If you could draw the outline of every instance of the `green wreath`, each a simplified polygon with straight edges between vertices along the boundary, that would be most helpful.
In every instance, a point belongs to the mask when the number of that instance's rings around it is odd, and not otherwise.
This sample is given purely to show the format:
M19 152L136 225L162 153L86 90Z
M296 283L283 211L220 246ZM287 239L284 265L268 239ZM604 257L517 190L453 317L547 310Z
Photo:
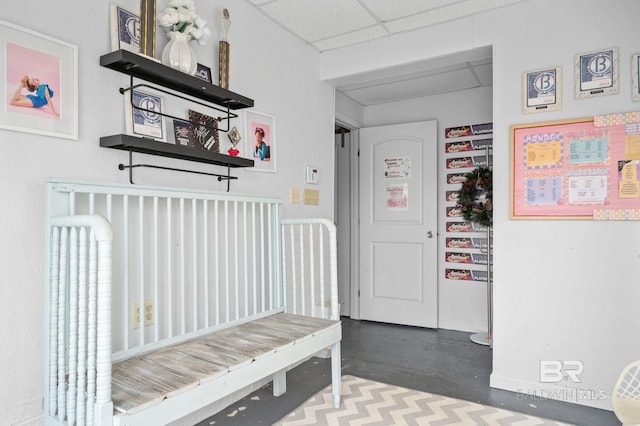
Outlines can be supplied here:
M477 167L474 171L470 172L465 175L465 180L458 192L458 204L465 220L471 222L486 226L492 226L492 220L493 205L492 200L492 171L487 167Z

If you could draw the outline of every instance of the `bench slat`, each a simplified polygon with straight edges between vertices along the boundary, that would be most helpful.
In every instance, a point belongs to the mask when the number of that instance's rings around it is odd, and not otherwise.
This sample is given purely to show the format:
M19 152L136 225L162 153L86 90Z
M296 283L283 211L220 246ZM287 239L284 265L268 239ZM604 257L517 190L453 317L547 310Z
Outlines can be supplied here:
M279 313L274 315L215 332L192 341L162 349L158 351L118 362L113 367L113 380L112 397L115 409L120 413L132 414L172 396L199 385L292 345L336 325L336 321L301 316L284 313Z

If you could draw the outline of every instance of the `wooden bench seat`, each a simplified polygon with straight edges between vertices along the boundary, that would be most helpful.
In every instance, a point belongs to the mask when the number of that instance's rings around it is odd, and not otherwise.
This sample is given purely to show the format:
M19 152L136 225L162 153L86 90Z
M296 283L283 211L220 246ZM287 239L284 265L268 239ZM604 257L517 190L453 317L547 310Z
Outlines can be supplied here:
M132 414L207 382L218 379L222 376L256 361L270 356L304 340L340 326L340 322L318 318L308 317L284 313L280 313L271 316L215 332L196 339L115 363L112 368L112 399L116 413Z

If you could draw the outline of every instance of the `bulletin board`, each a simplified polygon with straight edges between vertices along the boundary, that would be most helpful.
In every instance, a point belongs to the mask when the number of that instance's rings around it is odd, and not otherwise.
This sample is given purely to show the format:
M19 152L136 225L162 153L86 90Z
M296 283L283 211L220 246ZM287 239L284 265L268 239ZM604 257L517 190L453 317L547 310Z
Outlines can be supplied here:
M511 126L511 219L608 219L639 220L635 217L640 215L640 113L625 113L578 119L517 125Z

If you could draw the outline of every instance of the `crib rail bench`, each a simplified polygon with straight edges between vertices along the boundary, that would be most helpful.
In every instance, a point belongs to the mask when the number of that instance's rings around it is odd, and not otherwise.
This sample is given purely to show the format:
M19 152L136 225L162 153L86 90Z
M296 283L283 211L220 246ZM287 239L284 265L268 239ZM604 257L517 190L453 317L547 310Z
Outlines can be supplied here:
M51 179L47 193L47 228L50 234L47 245L45 364L45 425L163 425L178 421L201 421L249 392L253 386L273 380L273 392L277 397L286 391L286 370L329 348L334 404L340 405L340 352L341 330L337 292L337 255L335 226L326 219L280 219L280 202L274 199L141 186L95 184ZM150 302L155 316L153 325L135 324L131 308Z
M274 380L274 393L277 397L286 391L284 376L287 367L339 342L341 337L340 322L329 320L282 313L278 313L146 354L118 362L113 365L112 386L112 397L115 411L114 424L126 425L139 424L157 424L161 421L177 420L176 414L197 410L204 400L212 400L211 395L226 396L267 376L282 375Z

